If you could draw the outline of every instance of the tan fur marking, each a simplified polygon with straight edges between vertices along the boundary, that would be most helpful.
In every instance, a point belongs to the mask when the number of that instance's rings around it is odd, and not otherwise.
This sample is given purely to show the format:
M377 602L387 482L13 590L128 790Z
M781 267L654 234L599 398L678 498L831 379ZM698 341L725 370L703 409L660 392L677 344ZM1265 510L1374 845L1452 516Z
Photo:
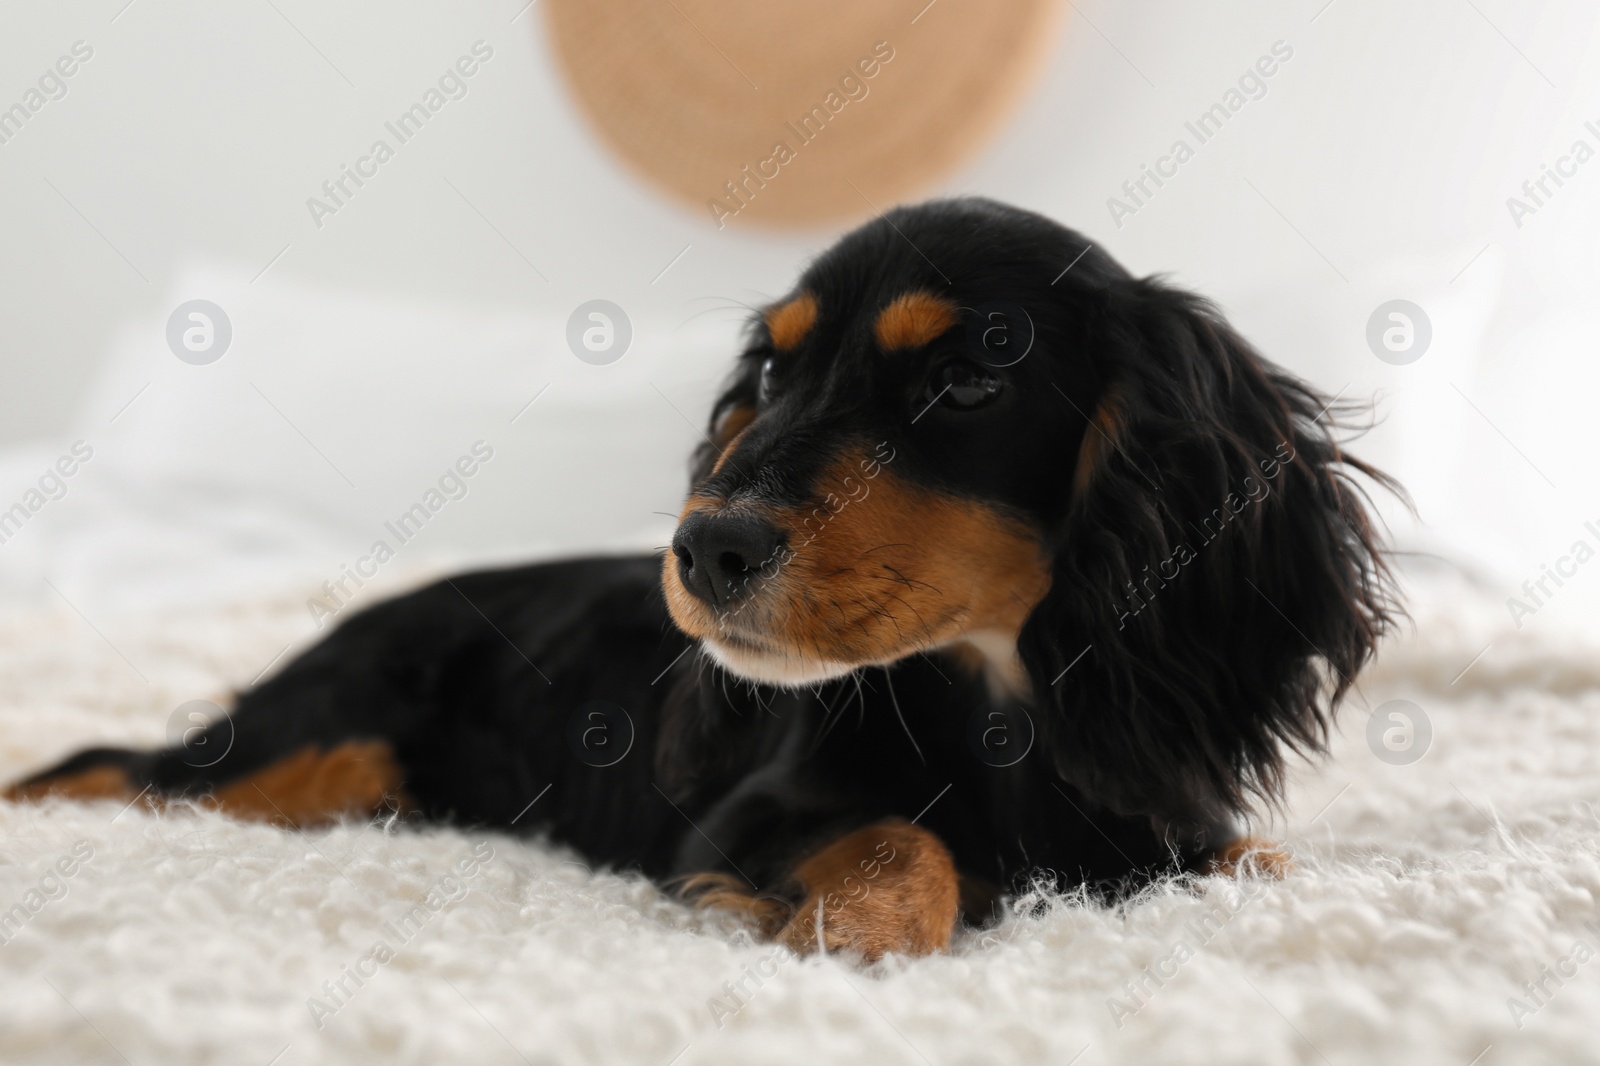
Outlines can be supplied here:
M741 404L731 407L720 416L713 430L713 438L718 447L725 449L755 420L756 412L753 407Z
M900 819L890 819L865 827L828 844L799 863L794 873L807 895L777 938L795 951L808 954L818 949L819 918L823 951L847 950L859 953L870 963L890 952L918 957L947 949L958 915L959 881L949 852L935 834Z
M115 767L101 766L68 776L51 778L36 782L11 786L3 793L6 799L15 802L35 801L50 798L57 798L80 801L111 799L128 802L135 797L137 790L133 789L123 771Z
M373 741L347 743L325 751L308 746L250 776L224 785L203 802L237 818L291 825L298 828L331 823L345 816L370 816L392 798L398 798L402 783L401 774L388 745Z
M1081 494L1087 487L1095 474L1120 440L1122 429L1122 407L1120 397L1114 392L1106 395L1097 406L1083 437L1074 477L1074 491Z
M794 907L788 902L770 895L756 895L745 881L731 874L719 873L699 873L684 878L678 886L678 895L700 909L718 909L736 914L768 938L775 936L794 913Z
M818 316L819 308L815 297L809 293L803 293L789 301L766 311L764 318L775 348L781 351L792 350L800 344L813 327Z
M954 327L958 320L956 304L926 292L910 292L895 298L879 313L873 330L879 346L885 353L925 345Z
M1280 880L1294 869L1290 854L1276 842L1263 837L1245 836L1234 841L1214 853L1201 870L1207 875L1217 874L1232 878L1243 872Z
M719 442L720 451L711 471L713 475L720 472L730 459L737 449L742 438L751 426L747 423L725 443Z
M913 652L947 644L977 629L1015 635L1051 583L1048 560L1035 530L983 504L918 488L895 475L892 463L857 454L844 456L818 479L819 499L808 509L768 510L768 517L787 531L788 560L777 566L748 604L720 615L683 588L670 552L663 568L664 591L674 620L689 636L756 645L793 657L856 664L888 663ZM683 512L717 508L715 502L691 496Z

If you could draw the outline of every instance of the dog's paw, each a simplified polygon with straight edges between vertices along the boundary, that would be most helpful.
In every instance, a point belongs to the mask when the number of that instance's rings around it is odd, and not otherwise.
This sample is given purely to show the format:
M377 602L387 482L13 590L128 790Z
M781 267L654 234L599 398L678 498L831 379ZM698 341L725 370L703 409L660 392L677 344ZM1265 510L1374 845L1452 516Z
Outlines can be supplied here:
M1202 874L1235 877L1242 873L1274 879L1282 879L1294 869L1289 851L1279 843L1262 837L1245 836L1236 839L1215 851L1199 869Z
M799 954L820 950L858 955L871 963L890 953L912 956L928 955L947 949L957 920L961 888L950 852L935 834L897 818L867 826L830 843L798 864L795 873L807 894L777 938Z

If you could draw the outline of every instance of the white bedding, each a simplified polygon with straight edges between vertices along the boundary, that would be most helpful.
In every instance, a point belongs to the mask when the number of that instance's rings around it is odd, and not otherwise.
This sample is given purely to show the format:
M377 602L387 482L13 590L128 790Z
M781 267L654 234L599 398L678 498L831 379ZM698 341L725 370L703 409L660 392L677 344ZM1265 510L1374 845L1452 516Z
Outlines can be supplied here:
M116 805L0 806L0 908L39 906L0 946L0 1061L165 1063L546 1062L712 1063L919 1062L1411 1062L1593 1062L1600 968L1584 953L1600 951L1600 846L1594 805L1600 800L1600 649L1575 631L1515 632L1498 603L1437 574L1414 593L1417 631L1391 643L1347 713L1331 764L1296 774L1284 820L1261 827L1292 846L1298 869L1282 883L1172 887L1117 910L1065 898L1030 899L997 929L963 935L950 955L862 970L833 959L785 960L728 926L688 912L639 880L589 869L569 852L495 835L357 825L299 835L183 809L160 815ZM305 589L228 606L173 607L104 624L104 638L64 604L13 620L0 633L0 775L9 777L88 741L160 743L172 707L250 680L289 643L306 637ZM1411 766L1381 762L1365 744L1366 709L1399 696L1422 706L1432 725L1431 749ZM1535 998L1522 986L1570 970Z
M1118 910L1060 898L1030 900L997 929L962 936L950 955L862 971L834 959L780 960L724 923L688 912L640 881L588 869L570 853L504 837L359 825L297 835L186 809L159 814L109 804L0 808L0 1063L503 1063L1130 1062L1478 1063L1599 1061L1592 1020L1600 1006L1600 882L1600 642L1582 606L1600 587L1582 572L1518 631L1503 602L1523 573L1471 576L1412 558L1414 629L1392 641L1348 708L1332 762L1296 774L1283 817L1258 827L1293 847L1298 869L1283 883L1169 888ZM495 453L352 598L357 606L452 566L602 548L648 549L665 543L682 494L685 463L738 331L738 311L706 315L677 330L642 321L629 358L602 368L569 357L561 319L481 317L326 293L213 268L179 280L173 299L206 292L234 317L236 349L209 367L174 360L155 321L129 325L92 389L75 433L95 451L0 551L0 778L10 778L86 743L161 744L175 708L247 684L321 632L310 606L479 440ZM1431 748L1411 766L1381 762L1365 742L1368 711L1395 697L1412 700L1431 722ZM21 495L74 441L0 453L0 482ZM1453 550L1411 527L1406 544Z

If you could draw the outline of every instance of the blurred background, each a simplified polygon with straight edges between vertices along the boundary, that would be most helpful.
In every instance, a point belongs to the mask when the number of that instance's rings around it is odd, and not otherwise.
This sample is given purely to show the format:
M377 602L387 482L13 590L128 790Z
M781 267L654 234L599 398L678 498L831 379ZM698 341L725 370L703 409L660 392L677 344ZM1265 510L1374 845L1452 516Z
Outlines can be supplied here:
M1523 624L1588 614L1600 601L1600 565L1571 562L1576 541L1600 548L1600 504L1592 458L1600 263L1600 9L1579 0L1234 0L1227 2L892 0L862 5L654 0L598 5L539 0L317 4L302 0L102 0L9 6L0 21L0 373L0 594L5 612L69 608L111 638L154 607L270 595L318 597L336 611L438 567L666 544L685 486L686 463L751 308L784 294L809 257L882 208L927 196L982 193L1072 225L1137 273L1161 273L1212 298L1266 354L1344 400L1376 401L1380 423L1356 450L1403 479L1419 516L1385 505L1400 543L1503 599L1566 557L1564 583ZM809 141L795 124L825 108ZM393 526L420 503L427 520Z

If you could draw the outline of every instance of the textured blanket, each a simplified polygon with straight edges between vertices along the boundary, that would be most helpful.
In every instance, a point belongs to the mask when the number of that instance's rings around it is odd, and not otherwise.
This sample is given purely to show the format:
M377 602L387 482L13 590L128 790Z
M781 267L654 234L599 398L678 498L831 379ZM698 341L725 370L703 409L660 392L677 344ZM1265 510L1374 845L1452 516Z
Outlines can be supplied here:
M161 1064L458 1063L1079 1063L1418 1063L1600 1062L1600 658L1595 638L1548 624L1517 631L1501 602L1458 582L1435 580L1413 590L1415 626L1391 642L1344 712L1331 761L1298 771L1283 812L1254 827L1289 844L1297 867L1285 880L1170 883L1115 908L1042 892L1019 898L998 927L962 933L949 955L861 967L843 959L787 957L713 915L696 915L639 879L593 869L560 848L498 835L360 823L306 834L236 823L208 811L76 804L0 808L0 1062ZM90 623L69 607L15 618L0 629L0 775L9 778L88 741L160 744L176 707L250 682L305 632L304 595L221 610L192 608Z

